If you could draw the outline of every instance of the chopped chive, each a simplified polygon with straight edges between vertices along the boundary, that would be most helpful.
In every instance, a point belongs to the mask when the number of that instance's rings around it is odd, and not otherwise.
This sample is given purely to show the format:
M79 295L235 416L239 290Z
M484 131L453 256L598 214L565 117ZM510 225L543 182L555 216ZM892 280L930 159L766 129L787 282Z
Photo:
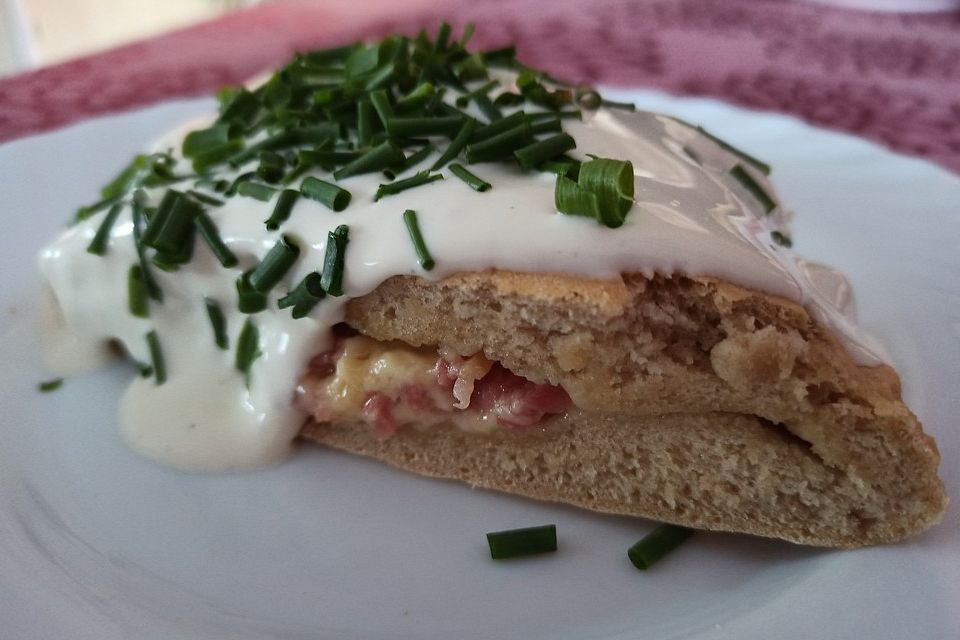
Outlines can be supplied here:
M225 204L223 200L192 189L186 191L186 194L198 202L210 206L219 207Z
M631 547L627 553L629 559L637 569L646 570L677 547L693 534L692 529L670 524L660 524L653 531Z
M547 161L557 157L576 147L574 139L568 133L561 133L552 137L540 140L532 144L514 151L514 155L523 169L531 169Z
M300 188L300 192L303 196L321 203L330 209L337 212L341 211L349 205L351 198L350 192L334 184L319 179L314 177L306 177L302 182Z
M336 180L356 175L378 171L401 163L406 159L401 150L393 143L389 141L385 141L358 158L350 162L333 173Z
M332 296L339 296L343 295L342 283L345 260L345 252L349 239L349 229L347 225L339 225L335 230L328 233L321 279L321 285L325 292Z
M492 188L491 184L483 180L458 163L453 163L449 168L451 172L475 190L479 192L483 192Z
M107 253L107 249L111 230L116 220L123 208L123 204L118 202L111 207L104 217L87 249L87 253L103 256Z
M229 338L227 333L226 320L221 308L215 300L209 298L205 298L205 304L207 312L211 325L213 331L215 344L222 350L227 350L229 347Z
M430 101L437 93L433 84L429 82L425 82L416 86L410 93L398 100L394 107L395 111L400 112L408 112L420 108Z
M435 263L424 242L418 223L415 211L409 209L404 212L402 216L417 255L418 262L424 270L429 271L433 269Z
M211 150L228 145L236 138L237 128L228 124L218 124L206 129L196 130L191 132L185 136L182 146L182 155L187 158L194 158Z
M237 176L224 191L224 195L229 197L237 194L240 186L256 177L256 172L247 172Z
M148 346L155 381L158 386L163 384L167 380L167 375L163 353L160 345L158 336L156 330L152 330L146 334L146 339Z
M247 318L238 337L236 349L235 362L235 368L244 374L247 386L249 386L250 373L253 362L262 354L259 348L259 332L256 326L249 317Z
M792 247L792 239L787 235L779 231L771 231L771 237L776 244L789 248Z
M487 78L488 74L481 55L475 53L454 64L452 70L456 78L463 83Z
M503 115L499 109L486 93L475 96L474 101L477 106L487 119L492 123L502 119Z
M556 524L547 525L486 533L486 535L492 559L505 559L557 551Z
M468 93L459 96L455 101L456 106L463 108L467 106L476 96L488 94L491 90L499 86L499 82L495 80L491 80L480 87Z
M474 143L488 139L521 125L530 119L523 111L519 111L482 127L477 128L469 140Z
M596 158L581 165L576 182L563 175L558 175L555 190L555 205L558 211L565 214L593 217L606 226L613 228L621 226L633 203L634 187L634 178L632 162L600 158Z
M255 291L266 294L282 279L293 265L300 253L300 249L289 236L284 235L269 251L262 260L249 274L247 282Z
M494 105L498 107L514 107L524 103L526 100L523 96L512 92L503 92L494 99Z
M408 137L415 137L440 135L447 136L452 138L461 127L464 117L447 116L443 117L391 117L386 120L386 130L391 136Z
M384 170L384 173L388 179L393 180L396 176L401 174L413 167L418 165L430 155L436 151L436 147L431 143L424 146L417 151L409 155L402 164Z
M619 102L605 99L601 99L602 106L609 108L626 110L629 111L636 111L636 105L631 102Z
M431 173L427 171L422 171L411 177L386 184L381 184L377 189L374 200L376 201L386 196L393 195L414 187L421 186L438 180L442 180L443 176L438 173Z
M223 241L214 222L205 212L200 212L193 221L199 233L222 266L228 268L235 266L239 260L235 255Z
M222 107L217 123L234 123L247 124L252 121L261 108L259 100L255 97L253 93L244 88L240 88Z
M63 378L56 378L38 383L37 388L40 392L48 393L54 391L58 389L62 386L63 382Z
M764 213L768 214L775 209L777 205L776 201L771 198L763 188L749 173L742 165L737 164L730 170L730 174L748 191L749 191L764 209Z
M471 118L466 120L450 144L444 151L430 169L436 171L441 168L448 162L456 158L465 147L477 128L477 121Z
M531 140L530 124L524 120L522 124L487 139L466 146L465 150L467 162L474 163L495 161L509 155L515 150L528 144Z
M164 194L156 213L150 219L141 238L141 243L146 246L152 247L162 254L175 255L182 255L192 235L194 226L194 219L202 210L201 206L188 198L181 192L171 189Z
M264 202L268 202L277 191L275 188L262 184L249 181L243 181L237 187L237 194L244 196L251 197Z
M266 230L273 231L279 229L280 225L288 219L291 213L293 207L300 195L299 191L291 189L283 189L275 204L272 214L265 222Z
M296 320L307 315L326 294L322 286L322 276L316 272L311 272L292 290L285 296L278 300L278 308L282 309L292 307L292 317Z
M550 118L532 122L531 127L531 133L535 135L546 133L559 132L563 131L560 118L554 114Z
M257 313L266 309L267 305L267 295L257 290L249 283L249 277L253 270L248 270L239 277L236 282L236 286L238 297L238 308L242 313L249 314Z
M133 237L137 253L142 276L150 298L160 302L163 298L161 290L152 275L141 240L144 221L144 208L143 204L146 197L145 191L137 190L134 194L132 200Z
M93 204L81 207L75 212L73 222L81 222L89 218L103 210L119 202L124 194L120 193L103 199Z
M486 64L494 66L509 66L514 64L516 57L516 50L514 45L510 45L504 47L484 52L481 53Z
M228 161L243 149L242 141L236 140L227 143L221 146L207 149L193 157L191 165L194 171L198 173L204 172L211 167Z
M726 151L737 156L751 165L765 175L769 175L771 171L770 165L760 160L720 138L714 135L701 126L697 125L676 117L670 116L669 119L695 130L703 136L709 139Z
M387 92L382 89L370 93L370 101L382 124L385 128L388 119L392 117L394 113Z
M273 151L264 150L259 153L259 164L256 171L258 176L266 182L271 183L277 182L284 176L286 163L283 157L279 154Z
M361 146L365 146L369 144L374 130L374 119L377 115L372 103L368 100L361 100L357 105L357 143Z
M128 309L131 315L142 318L147 318L149 315L149 295L142 268L140 265L134 265L130 267L128 274Z

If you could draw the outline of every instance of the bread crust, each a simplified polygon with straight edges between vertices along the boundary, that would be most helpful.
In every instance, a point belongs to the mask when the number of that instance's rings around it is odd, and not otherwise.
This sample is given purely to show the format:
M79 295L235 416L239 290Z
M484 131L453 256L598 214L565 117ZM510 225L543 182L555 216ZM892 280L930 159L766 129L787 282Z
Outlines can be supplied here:
M608 499L577 494L561 475L537 483L518 482L483 466L467 471L432 454L456 446L488 452L489 446L467 435L403 432L382 442L358 427L313 425L303 432L312 439L384 460L420 473L457 478L477 485L614 512L635 514L698 526L770 535L808 544L850 546L898 540L940 520L947 502L937 471L939 456L935 445L900 399L899 379L890 367L858 368L837 340L795 303L711 278L629 274L618 280L602 281L566 276L493 271L459 274L437 281L411 276L392 277L370 294L348 302L346 323L378 340L400 340L412 345L437 345L465 356L480 352L530 380L562 385L579 410L566 418L572 429L612 446L616 436L628 439L642 435L637 451L656 460L652 446L674 448L682 441L694 451L715 452L710 433L731 443L738 432L756 432L758 425L780 425L795 443L769 459L770 437L749 437L741 442L752 458L783 466L784 470L768 469L763 476L783 496L796 495L805 481L791 470L810 469L814 460L821 472L838 475L832 482L848 503L815 512L789 508L790 524L774 512L741 509L734 500L718 511L707 499L666 509L656 506L664 496L631 497L631 491L621 495L622 509ZM484 465L563 444L529 440L512 435L499 443ZM708 478L707 459L718 460L712 453L676 467L675 472ZM741 469L726 481L742 488L750 476ZM650 432L676 433L678 440L650 438ZM638 475L638 492L658 491ZM567 473L576 475L577 457L567 457ZM783 508L784 500L766 499L767 509ZM814 517L836 519L833 523L800 522ZM591 451L589 443L577 440L577 452Z

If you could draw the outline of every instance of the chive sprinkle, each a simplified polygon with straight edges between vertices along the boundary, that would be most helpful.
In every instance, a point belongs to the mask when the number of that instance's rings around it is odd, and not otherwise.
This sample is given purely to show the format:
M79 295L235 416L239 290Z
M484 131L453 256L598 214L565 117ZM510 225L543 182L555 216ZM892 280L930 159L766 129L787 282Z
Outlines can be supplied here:
M155 381L158 386L163 384L167 380L167 375L163 353L160 345L158 336L155 330L151 330L146 336Z
M214 222L205 212L201 212L193 221L199 233L222 266L228 268L235 266L238 261L236 256L223 241Z
M143 280L150 298L162 302L162 292L152 275L141 241L144 222L144 208L143 204L146 198L145 191L138 190L133 194L132 203L133 237Z
M547 525L486 533L486 535L492 559L506 559L556 551L557 547L556 524Z
M270 200L276 192L276 189L266 185L249 181L243 181L237 187L237 193L240 195L254 198L261 201L266 202Z
M128 309L131 314L136 317L145 318L149 317L149 296L142 268L139 264L130 267L128 274Z
M342 211L349 205L351 198L350 192L336 185L308 175L302 182L300 188L300 192L303 196L321 203L328 208L336 212Z
M250 273L247 279L248 284L256 291L264 294L268 292L280 281L293 265L299 255L300 250L296 243L288 236L284 235L270 250L263 259Z
M792 247L792 239L788 235L776 230L771 232L771 237L774 242L779 245L788 248Z
M404 137L415 137L444 135L452 138L461 127L464 117L446 116L444 117L391 117L386 120L386 130L391 136Z
M193 189L186 191L186 194L198 202L209 206L218 207L222 206L226 203L223 200Z
M334 172L334 178L338 180L351 176L378 171L404 162L405 157L402 151L392 141L385 141Z
M248 386L249 386L250 372L253 363L261 354L259 347L259 333L258 329L251 319L247 318L238 337L235 358L235 368L244 374Z
M211 325L213 331L215 344L221 349L225 350L229 348L229 338L227 333L226 320L218 303L214 300L209 298L205 298L205 304L207 312Z
M465 148L475 131L477 126L477 121L471 118L466 120L450 144L432 166L431 170L437 170L441 168L448 162L457 157L461 151Z
M515 150L528 144L532 138L531 128L529 122L524 120L520 125L479 142L471 144L466 147L466 158L469 163L489 162L499 160L509 155Z
M562 175L558 175L555 190L555 206L560 213L592 217L605 226L612 228L620 227L633 204L634 186L634 176L632 162L600 158L595 158L590 161L581 164L576 181Z
M649 534L628 549L627 555L631 562L637 569L646 570L677 547L693 534L692 529L670 524L660 524Z
M47 393L54 391L58 389L62 386L63 382L63 378L56 378L50 380L41 382L37 385L37 389L41 392Z
M368 100L361 100L357 106L357 143L361 146L365 146L369 144L374 131L374 117L378 117L372 103Z
M379 185L374 198L375 202L383 197L396 194L411 188L424 185L444 178L441 174L424 171L416 174L412 177L386 184Z
M431 154L436 151L436 147L432 143L424 146L417 151L409 155L402 164L384 170L384 175L391 180L395 179L397 175L401 174L413 167L419 164Z
M335 230L328 233L322 272L321 285L325 292L332 296L339 296L343 295L342 285L346 246L349 240L349 229L347 225L339 225Z
M294 205L300 196L300 192L293 189L283 189L275 204L272 214L265 222L265 226L267 230L272 231L279 229L280 225L288 219L292 211Z
M425 244L420 230L415 211L409 209L403 212L403 219L418 258L418 262L424 270L429 271L433 269L435 263Z
M388 119L393 116L393 110L387 92L382 89L370 93L370 101L382 124L385 128Z
M271 183L278 182L284 175L286 162L282 156L274 151L265 150L260 152L259 157L259 164L256 171L258 176L266 182Z
M89 253L101 256L106 255L111 230L116 220L123 208L123 204L118 202L112 206L104 217L93 238L87 249Z
M150 219L141 238L141 244L154 248L161 254L181 255L193 232L194 219L202 210L201 206L188 198L181 192L171 189L164 194L156 213Z
M236 281L236 286L238 297L238 309L243 313L248 314L257 313L266 309L267 305L267 295L257 290L248 282L252 269L243 273Z
M492 188L491 184L483 180L458 163L454 163L449 166L450 171L476 191L483 192Z
M776 208L776 201L771 198L763 188L749 173L742 165L737 164L730 170L730 174L748 191L750 192L764 209L764 212L768 214Z
M296 320L307 315L326 294L322 286L322 276L317 272L311 272L292 290L285 296L278 300L278 308L282 309L292 307L292 317Z
M523 169L531 169L547 161L557 157L576 147L574 139L568 133L560 133L554 136L539 141L514 151L514 155Z

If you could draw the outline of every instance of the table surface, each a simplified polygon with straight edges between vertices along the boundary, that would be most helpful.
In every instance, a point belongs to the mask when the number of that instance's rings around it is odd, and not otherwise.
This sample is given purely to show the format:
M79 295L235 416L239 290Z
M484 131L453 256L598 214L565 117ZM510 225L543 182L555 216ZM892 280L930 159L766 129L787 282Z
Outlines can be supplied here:
M327 46L396 31L411 32L445 18L457 28L470 21L478 26L474 44L483 47L515 42L524 62L577 82L657 88L679 95L711 96L746 107L793 114L809 122L869 138L903 153L923 157L960 173L960 11L939 14L866 12L779 0L605 0L552 0L549 11L542 11L538 0L416 0L406 3L291 0L254 7L206 23L80 59L0 80L0 142L95 116L154 103L172 97L208 94L225 84L236 83L276 65L296 50Z

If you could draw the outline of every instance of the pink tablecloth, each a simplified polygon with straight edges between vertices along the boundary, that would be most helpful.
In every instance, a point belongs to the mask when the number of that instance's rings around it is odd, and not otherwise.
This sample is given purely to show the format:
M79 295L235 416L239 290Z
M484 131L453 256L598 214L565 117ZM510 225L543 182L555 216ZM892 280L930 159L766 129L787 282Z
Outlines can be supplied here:
M283 61L292 51L435 25L441 17L459 26L471 20L477 24L476 45L485 46L516 42L523 61L574 81L654 87L679 94L712 96L749 107L792 113L812 123L863 135L904 153L920 155L960 173L960 14L907 15L855 12L777 0L438 0L401 11L388 0L364 0L360 2L287 2L268 4L189 29L0 81L0 142L70 123L93 115L152 103L165 98L209 93L222 85L239 81Z

